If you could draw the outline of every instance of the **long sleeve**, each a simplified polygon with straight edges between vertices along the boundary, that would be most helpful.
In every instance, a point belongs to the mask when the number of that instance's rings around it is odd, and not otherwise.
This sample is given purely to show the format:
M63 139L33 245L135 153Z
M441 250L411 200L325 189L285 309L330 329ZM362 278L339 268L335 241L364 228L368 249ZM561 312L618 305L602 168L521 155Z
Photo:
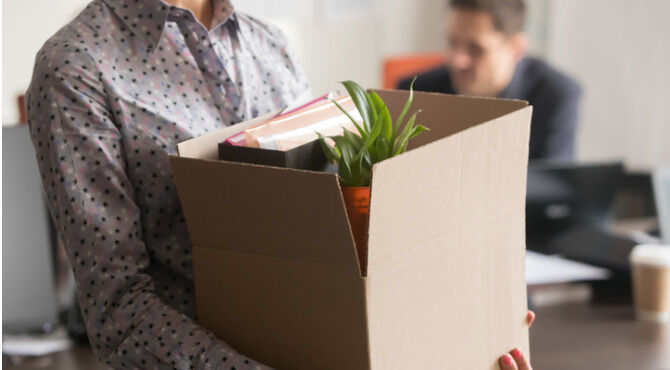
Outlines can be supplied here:
M101 73L96 71L96 64L83 50L69 53L43 49L38 55L32 81L27 96L29 122L50 213L66 249L75 274L78 297L93 349L102 361L116 369L248 369L267 369L236 352L164 300L170 290L190 289L161 283L167 293L157 294L159 283L153 278L154 260L144 241L152 238L144 234L143 213L137 202L141 191L128 173L128 168L143 163L128 163L128 141L115 118Z

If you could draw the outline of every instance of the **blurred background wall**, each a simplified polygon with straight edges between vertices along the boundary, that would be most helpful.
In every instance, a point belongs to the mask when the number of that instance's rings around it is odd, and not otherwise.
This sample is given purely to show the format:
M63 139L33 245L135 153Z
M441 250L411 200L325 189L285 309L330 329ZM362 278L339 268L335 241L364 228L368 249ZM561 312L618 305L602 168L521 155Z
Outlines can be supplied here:
M645 168L661 164L670 165L670 48L667 37L670 33L670 23L666 20L670 11L670 0L640 0L636 1L616 0L551 0L548 12L549 16L546 51L546 58L572 75L581 82L585 93L582 103L581 128L578 139L578 155L584 159L601 159L624 158L627 165L637 168Z
M670 11L670 0L626 0L529 0L530 16L527 28L531 38L531 52L544 57L579 80L584 89L578 146L578 159L586 161L622 158L630 168L646 169L670 162L670 73L666 70L670 64L670 48L661 40L670 33L670 23L665 20ZM440 51L444 48L443 27L446 0L232 0L237 8L274 23L284 30L300 57L316 94L336 88L336 82L343 79L353 79L365 86L380 87L383 59L392 55ZM15 124L19 119L16 97L24 92L29 83L35 53L46 39L85 6L86 0L4 0L3 6L3 124Z
M17 102L17 96L24 93L30 81L36 53L47 39L86 6L88 0L3 0L2 5L2 90L2 117L3 125L14 124L19 121L19 112Z

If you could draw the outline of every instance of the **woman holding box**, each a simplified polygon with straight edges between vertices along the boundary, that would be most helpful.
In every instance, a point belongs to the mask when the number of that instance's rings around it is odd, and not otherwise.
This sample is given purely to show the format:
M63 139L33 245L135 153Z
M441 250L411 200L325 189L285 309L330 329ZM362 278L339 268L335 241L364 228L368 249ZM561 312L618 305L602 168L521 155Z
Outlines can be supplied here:
M167 158L176 152L177 143L285 106L310 89L304 75L280 30L234 9L228 0L94 0L71 22L52 36L39 52L26 100L30 127L51 215L72 264L78 287L78 297L93 349L101 361L116 369L143 368L212 369L268 369L245 357L193 321L195 310L191 246ZM510 369L527 369L522 358L506 356L500 359Z

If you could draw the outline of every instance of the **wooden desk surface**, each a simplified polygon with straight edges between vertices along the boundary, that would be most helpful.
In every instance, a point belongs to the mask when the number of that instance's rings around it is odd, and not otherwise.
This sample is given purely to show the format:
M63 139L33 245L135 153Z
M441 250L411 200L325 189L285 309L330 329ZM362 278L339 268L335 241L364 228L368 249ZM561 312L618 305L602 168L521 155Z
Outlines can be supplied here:
M601 306L586 304L567 305L541 308L536 310L538 317L531 329L531 353L533 368L539 370L578 370L582 369L633 370L670 370L670 324L659 324L635 321L633 308L629 305Z
M536 310L538 317L531 330L531 356L534 369L541 370L670 370L670 324L662 325L642 322L634 320L632 307L628 305L600 306L585 304L573 304L560 306L546 307ZM15 369L100 370L107 368L97 363L89 347L80 347L53 355L48 366L37 367L28 365L18 366L12 365L8 358L3 357L3 368L9 370Z
M31 359L15 365L8 356L3 356L2 365L2 369L11 370L35 369L56 370L106 370L110 368L98 362L96 357L89 346L77 346L69 350L56 353L51 355L36 359Z

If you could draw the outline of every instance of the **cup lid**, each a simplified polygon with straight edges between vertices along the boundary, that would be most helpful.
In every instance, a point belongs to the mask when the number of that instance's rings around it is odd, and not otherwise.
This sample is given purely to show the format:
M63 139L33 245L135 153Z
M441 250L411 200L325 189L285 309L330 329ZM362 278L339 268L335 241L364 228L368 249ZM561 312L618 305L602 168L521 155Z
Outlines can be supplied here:
M629 259L631 263L638 263L662 267L670 267L670 245L660 245L647 244L643 245L637 245L630 254Z

